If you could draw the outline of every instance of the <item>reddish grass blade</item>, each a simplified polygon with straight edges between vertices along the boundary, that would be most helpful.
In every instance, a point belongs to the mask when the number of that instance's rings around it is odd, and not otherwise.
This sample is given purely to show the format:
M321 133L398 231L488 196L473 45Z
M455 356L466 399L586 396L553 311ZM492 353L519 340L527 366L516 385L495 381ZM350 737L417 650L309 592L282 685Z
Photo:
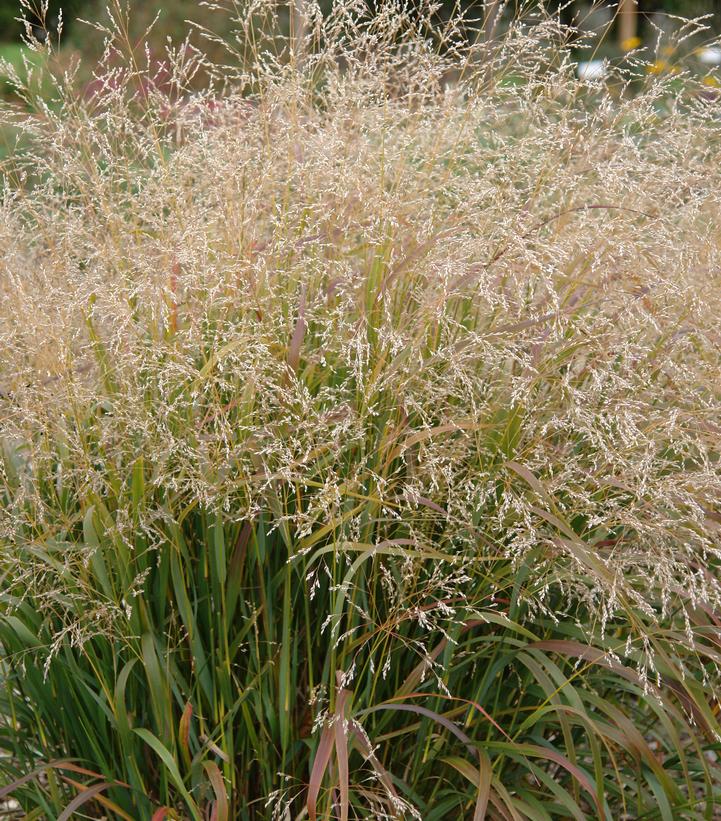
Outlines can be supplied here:
M436 697L465 704L477 710L510 742L512 738L481 705L472 700L456 697L441 693L436 693L413 692L404 694L403 698L421 698ZM385 703L392 704L396 699L390 699ZM474 626L477 622L469 622L469 626ZM365 712L372 712L370 710Z
M222 775L218 767L214 762L206 761L203 766L207 774L216 797L212 813L212 818L215 821L228 821L229 817L229 806L226 785Z
M116 803L101 795L96 795L95 800L103 806L109 809L124 821L137 821L133 817L124 812ZM88 789L87 785L85 785L73 779L63 776L62 777L63 781L74 787L80 791L84 791Z
M565 769L591 797L597 809L599 818L604 818L604 808L591 781L581 769L555 750L549 747L526 743L510 744L503 742L491 742L492 746L498 749L524 756L550 760Z
M345 715L345 707L351 691L341 689L337 700L334 724L336 754L338 767L341 813L341 821L348 821L349 813L349 774L348 751L348 736Z
M86 803L94 799L103 791L114 786L114 782L102 782L91 787L85 789L70 802L62 813L58 817L57 821L68 821L77 809Z
M456 724L445 717L427 708L421 706L402 703L398 704L388 703L375 706L363 712L366 714L382 710L392 710L405 711L430 718L444 727L461 741L472 754L477 755L477 751L473 745L471 738L464 733Z
M347 821L349 812L349 776L348 753L348 735L345 714L346 705L353 693L349 690L341 688L339 690L332 722L327 724L323 731L312 767L308 790L308 795L306 805L310 821L315 821L317 812L317 799L320 791L321 783L331 757L333 746L335 742L340 784L341 816L342 821ZM340 683L341 674L337 673L337 678Z
M27 783L31 781L51 765L48 765L37 769L17 779L4 787L0 791L0 800L5 798L17 789Z
M186 766L189 766L191 758L189 745L190 725L193 714L192 702L188 701L185 707L179 723L179 727L178 734L180 747Z
M643 687L643 682L635 671L609 658L605 651L571 640L552 640L539 641L529 644L529 648L538 649L557 653L563 656L581 658L591 664L596 664L606 668L635 684ZM650 682L648 686L653 686Z
M63 771L69 771L89 776L95 778L103 778L101 774L74 764L69 761L60 760L58 761L50 762L39 767L0 789L0 800L5 798L21 786L29 782L48 769L55 769ZM129 785L124 782L118 781L112 785L129 788Z
M510 460L506 462L506 466L522 478L536 493L541 499L548 499L548 495L544 487L535 475L530 469L523 465L514 461Z
M481 751L479 768L475 767L467 761L458 757L446 757L441 760L453 767L478 789L478 794L474 810L473 821L484 821L487 811L487 807L491 792L492 767L487 755Z
M312 766L308 789L308 793L306 805L308 811L309 821L316 821L317 815L317 801L323 777L327 768L331 756L334 740L333 726L329 723L323 730Z
M488 803L490 795L491 782L492 778L492 767L489 757L484 752L479 751L480 759L478 773L478 796L474 812L473 821L483 821L486 817Z
M178 279L181 273L180 262L176 259L172 265L169 280L169 287L171 294L169 301L170 316L169 317L169 329L172 334L176 334L178 327L178 310L177 297Z

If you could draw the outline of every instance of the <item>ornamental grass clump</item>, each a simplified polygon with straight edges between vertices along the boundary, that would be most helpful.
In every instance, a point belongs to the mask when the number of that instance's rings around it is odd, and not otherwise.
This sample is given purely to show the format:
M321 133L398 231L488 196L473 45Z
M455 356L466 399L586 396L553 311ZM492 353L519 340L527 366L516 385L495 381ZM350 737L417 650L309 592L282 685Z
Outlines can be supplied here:
M721 796L719 703L721 499L721 184L719 99L684 73L641 80L618 68L605 84L578 81L567 44L571 34L550 17L519 18L502 37L482 37L472 20L436 24L433 10L383 2L373 10L342 0L325 16L311 4L288 42L276 6L234 4L237 33L225 66L213 65L188 43L169 47L162 63L132 49L121 9L104 28L106 54L89 88L77 91L70 69L57 74L52 98L5 104L1 118L19 134L17 150L4 162L0 233L0 796L28 818L198 819L711 819Z

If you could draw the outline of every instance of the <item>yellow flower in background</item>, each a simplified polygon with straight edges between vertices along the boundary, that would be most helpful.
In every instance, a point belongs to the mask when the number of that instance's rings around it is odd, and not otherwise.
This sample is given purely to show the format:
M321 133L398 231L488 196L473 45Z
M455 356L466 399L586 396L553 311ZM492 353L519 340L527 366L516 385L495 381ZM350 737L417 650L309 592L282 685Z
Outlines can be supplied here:
M626 39L621 42L621 48L625 51L630 51L634 49L639 47L642 43L641 38L635 36Z
M703 84L708 87L717 88L721 87L721 83L718 78L712 75L709 75L703 78Z
M657 60L648 65L646 68L647 73L657 75L667 72L674 75L679 73L680 69L677 65L673 65L664 60Z
M676 52L676 47L671 45L667 45L661 49L661 54L665 57L669 57L673 56Z

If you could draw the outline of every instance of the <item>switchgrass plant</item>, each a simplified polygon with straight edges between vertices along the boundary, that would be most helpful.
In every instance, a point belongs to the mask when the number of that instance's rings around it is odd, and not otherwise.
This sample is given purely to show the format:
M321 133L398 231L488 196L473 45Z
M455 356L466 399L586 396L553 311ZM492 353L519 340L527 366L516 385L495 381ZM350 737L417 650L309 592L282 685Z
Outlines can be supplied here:
M226 66L213 66L191 48L169 46L162 72L131 48L120 8L104 29L107 56L90 91L78 94L68 74L56 78L55 102L2 115L23 133L22 149L5 162L0 235L0 493L1 795L23 818L204 819L711 819L719 802L720 506L721 233L718 99L688 78L635 80L618 70L605 85L577 81L564 30L552 17L520 18L501 39L486 38L467 18L434 27L434 8L382 3L372 11L344 0L324 17L311 4L289 43L273 28L274 6L233 4L237 30ZM202 94L186 90L201 69L211 79Z

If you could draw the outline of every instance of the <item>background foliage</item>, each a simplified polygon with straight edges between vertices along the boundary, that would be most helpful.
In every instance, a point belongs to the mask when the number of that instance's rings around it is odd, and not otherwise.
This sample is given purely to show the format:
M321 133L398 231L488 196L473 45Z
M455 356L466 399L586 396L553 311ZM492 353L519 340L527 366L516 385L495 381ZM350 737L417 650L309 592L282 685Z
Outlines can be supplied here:
M163 36L169 34L175 38L184 36L186 29L184 22L188 18L200 21L208 14L201 9L198 0L168 0L162 3L155 0L147 3L131 2L134 24L138 31L161 11L160 28ZM72 23L76 17L95 19L102 17L105 4L97 0L65 0L61 2L51 3L48 17L51 24L56 20L58 8L62 8L70 38L76 45L81 45L89 34ZM689 16L712 13L718 14L721 9L720 0L640 0L638 8L643 16L659 12ZM20 8L18 0L0 0L0 40L11 41L18 39L22 29L15 20L19 15ZM581 13L589 6L589 2L559 2L555 0L556 4L564 7L564 21L571 22L575 13ZM447 17L456 6L456 0L442 0L443 11ZM462 7L476 10L482 8L482 2L463 0ZM517 6L527 7L530 3L516 3ZM553 9L553 0L546 7ZM34 7L40 8L39 1Z

